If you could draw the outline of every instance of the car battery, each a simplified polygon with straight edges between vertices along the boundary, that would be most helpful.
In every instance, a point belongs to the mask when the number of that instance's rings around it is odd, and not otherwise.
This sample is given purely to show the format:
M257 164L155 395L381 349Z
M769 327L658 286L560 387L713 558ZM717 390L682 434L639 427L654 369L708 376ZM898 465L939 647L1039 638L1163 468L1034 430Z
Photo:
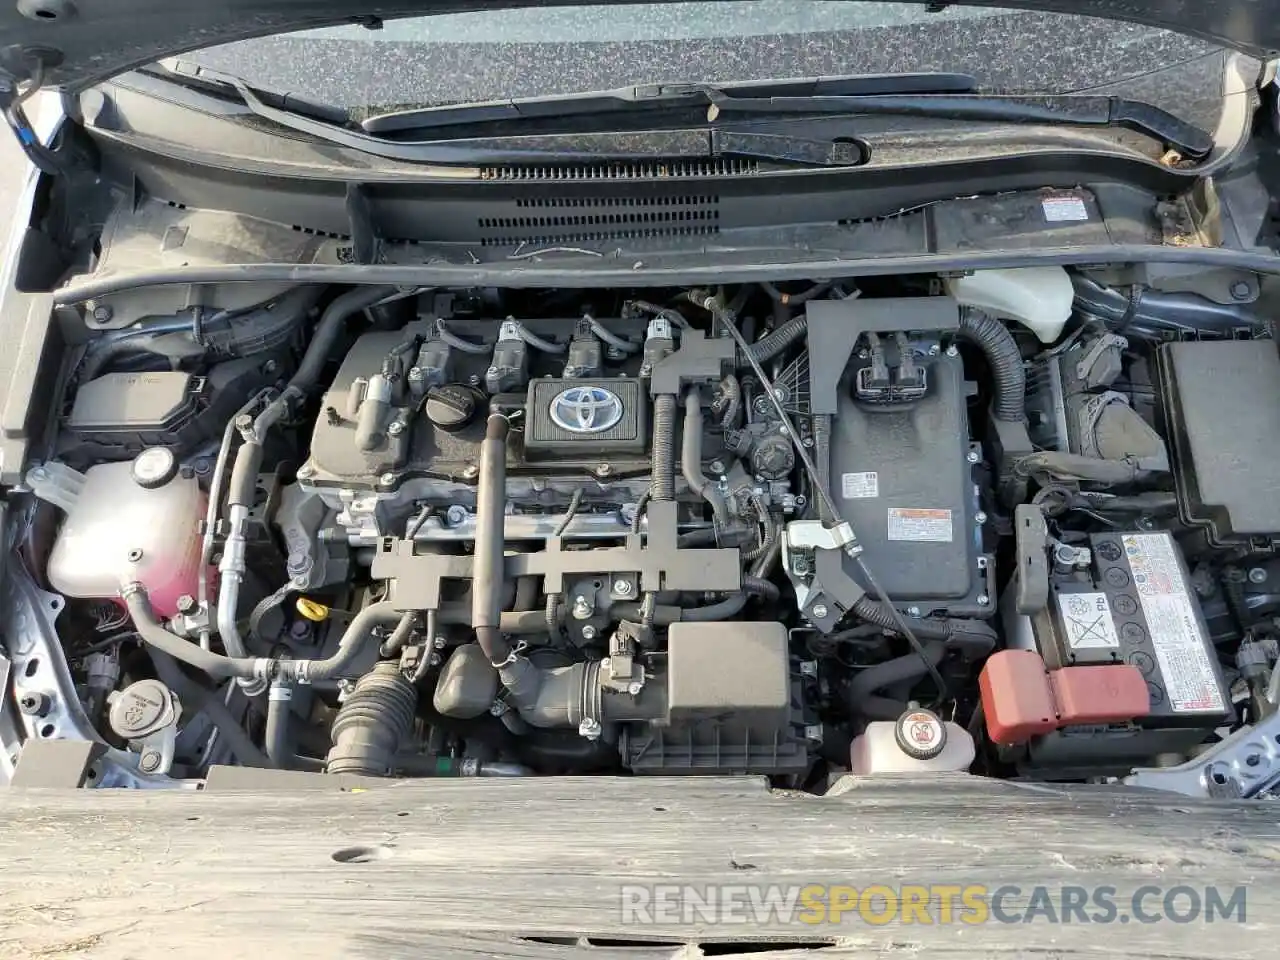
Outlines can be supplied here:
M1048 606L1031 618L1033 643L1049 670L1068 670L1079 665L1129 664L1142 672L1149 698L1149 712L1124 724L1104 724L1078 728L1066 727L1029 742L1026 765L1048 775L1055 767L1062 777L1089 776L1149 760L1157 754L1186 752L1234 716L1229 692L1177 543L1169 532L1111 532L1091 535L1087 561L1051 572Z

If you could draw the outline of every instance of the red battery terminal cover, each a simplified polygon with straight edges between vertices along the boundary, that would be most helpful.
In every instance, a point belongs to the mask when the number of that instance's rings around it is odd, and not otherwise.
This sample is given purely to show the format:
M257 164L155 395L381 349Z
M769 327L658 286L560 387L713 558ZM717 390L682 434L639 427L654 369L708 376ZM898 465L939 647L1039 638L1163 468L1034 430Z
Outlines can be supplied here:
M1049 671L1038 652L1022 650L1003 650L989 657L979 677L980 694L988 735L994 743L1007 746L1023 743L1034 737L1068 726L1122 722L1149 715L1150 703L1146 681L1138 668L1128 664L1073 666Z

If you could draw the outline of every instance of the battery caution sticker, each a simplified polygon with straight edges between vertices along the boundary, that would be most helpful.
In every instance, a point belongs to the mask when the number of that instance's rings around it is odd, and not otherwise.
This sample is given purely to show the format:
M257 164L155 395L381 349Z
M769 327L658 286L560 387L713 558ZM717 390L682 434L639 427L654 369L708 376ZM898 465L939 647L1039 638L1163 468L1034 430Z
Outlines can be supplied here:
M1058 605L1069 646L1073 649L1118 649L1120 645L1106 593L1071 593L1058 595Z
M1132 534L1123 536L1122 540L1172 709L1178 712L1221 712L1225 707L1215 672L1206 650L1207 645L1189 596L1189 590L1169 538L1160 535Z
M952 511L945 509L888 508L887 539L891 541L934 542L953 542Z

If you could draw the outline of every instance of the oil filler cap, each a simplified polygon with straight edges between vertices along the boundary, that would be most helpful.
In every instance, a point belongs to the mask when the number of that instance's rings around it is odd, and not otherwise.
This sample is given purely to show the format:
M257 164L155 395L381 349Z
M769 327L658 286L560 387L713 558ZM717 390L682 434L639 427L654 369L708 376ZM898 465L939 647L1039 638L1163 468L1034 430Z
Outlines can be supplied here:
M441 430L450 433L456 432L466 427L475 417L480 398L474 390L460 384L447 384L430 389L426 394L424 411L428 421Z
M918 760L929 760L941 754L946 745L946 728L941 719L931 711L921 708L912 708L900 716L895 725L895 738L898 745L908 756Z
M177 459L172 450L165 447L151 447L144 450L136 456L131 465L131 477L137 485L145 489L156 489L165 485L176 476L179 466Z

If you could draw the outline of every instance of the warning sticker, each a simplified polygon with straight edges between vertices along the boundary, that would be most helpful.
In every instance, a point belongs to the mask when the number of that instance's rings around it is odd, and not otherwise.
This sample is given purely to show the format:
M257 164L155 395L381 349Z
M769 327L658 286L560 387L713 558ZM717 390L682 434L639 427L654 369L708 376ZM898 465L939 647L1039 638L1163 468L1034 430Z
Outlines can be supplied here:
M1058 222L1075 222L1089 220L1089 215L1084 200L1077 196L1066 195L1043 198L1042 207L1046 221L1051 223Z
M953 536L952 511L944 509L926 509L888 508L888 527L887 540L894 541L937 542L952 542Z
M878 482L878 474L874 472L862 472L858 473L846 473L842 475L842 499L862 499L875 498L879 497Z
M1122 540L1172 709L1178 712L1219 712L1226 709L1220 689L1177 557L1168 537L1154 534L1123 535Z
M1072 593L1058 595L1058 604L1069 646L1074 649L1092 649L1119 648L1119 643L1106 593Z

